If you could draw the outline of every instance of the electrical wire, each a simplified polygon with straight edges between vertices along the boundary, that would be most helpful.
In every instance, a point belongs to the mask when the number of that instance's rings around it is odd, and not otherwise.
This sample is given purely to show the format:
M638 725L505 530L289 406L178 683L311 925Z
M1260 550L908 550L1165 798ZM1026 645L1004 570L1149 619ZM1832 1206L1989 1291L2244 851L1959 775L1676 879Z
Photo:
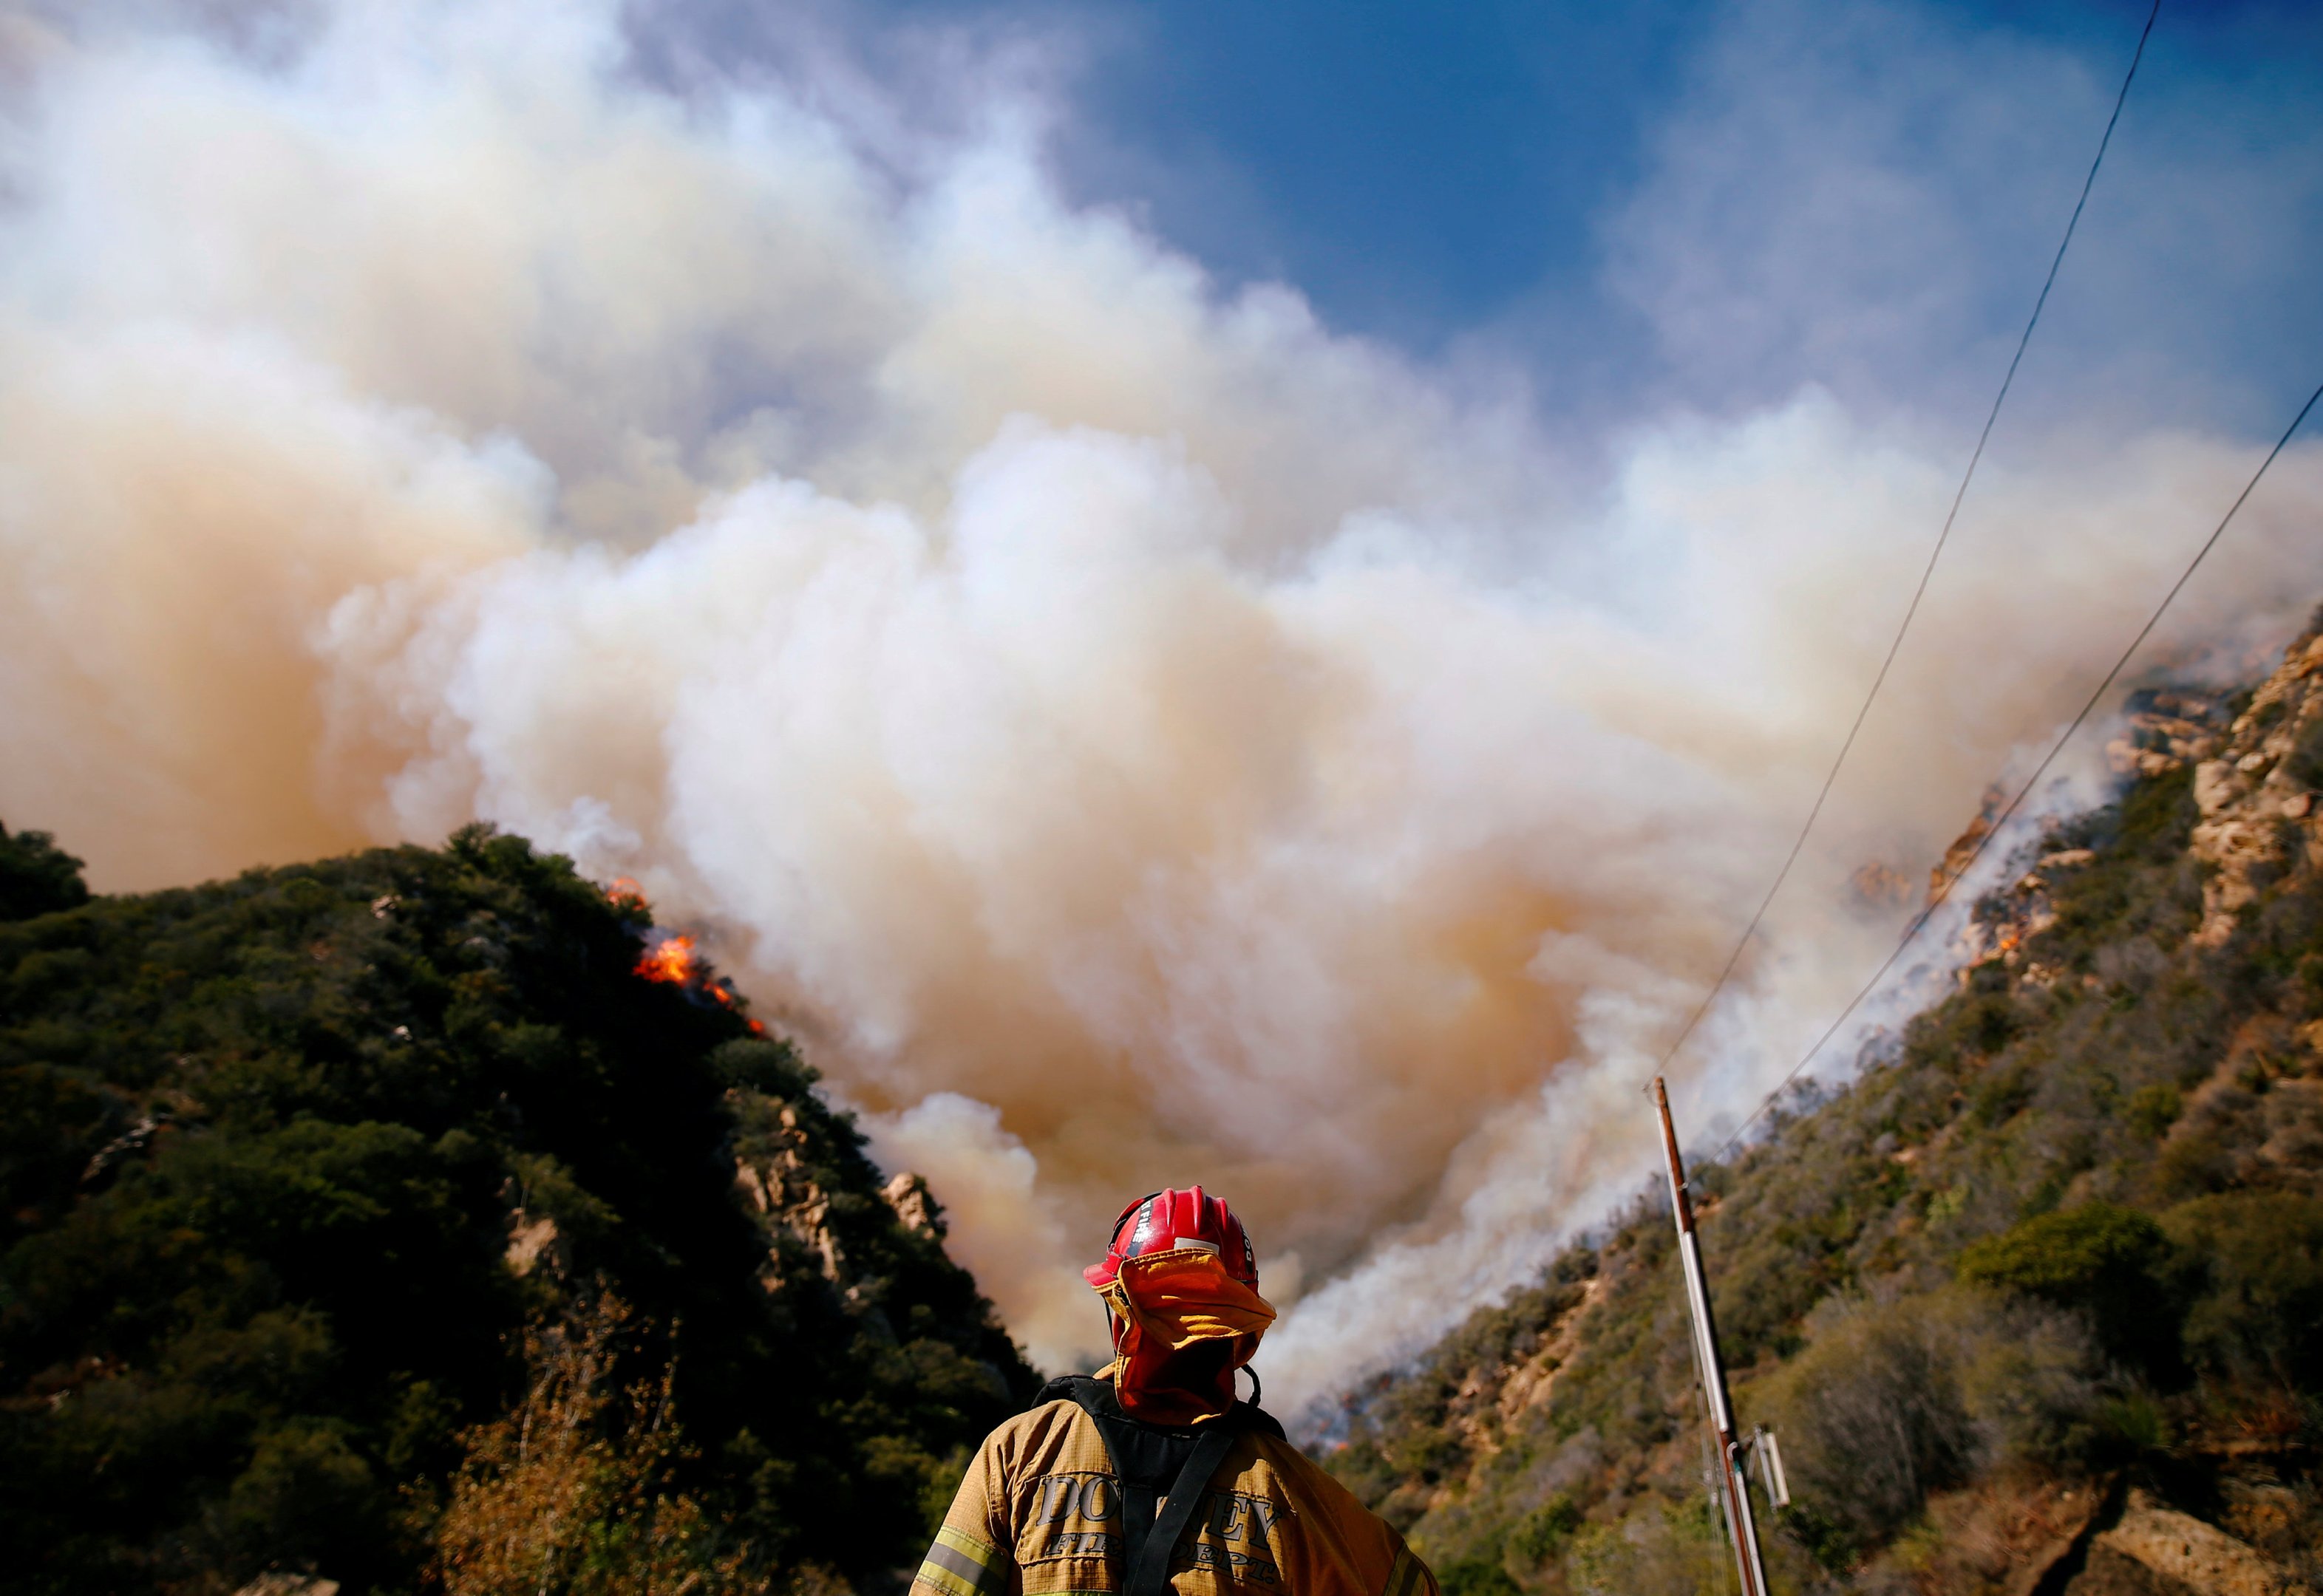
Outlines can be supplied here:
M2083 214L2158 16L2161 0L2153 0L2109 117L2065 230L1929 555L1884 658L1781 866L1716 977L1661 1058L1655 1073L1662 1076L1722 991L1798 859L1896 661L1953 529L1961 507Z
M2002 832L2070 738L2082 727L2221 537L2268 471L2323 396L2323 385L2318 385L2215 527L2080 710L1957 870L1945 876L1924 908L1911 921L1894 949L1799 1060L1717 1151L1711 1161L1722 1162L1749 1129L1828 1044L1896 964L1951 894Z

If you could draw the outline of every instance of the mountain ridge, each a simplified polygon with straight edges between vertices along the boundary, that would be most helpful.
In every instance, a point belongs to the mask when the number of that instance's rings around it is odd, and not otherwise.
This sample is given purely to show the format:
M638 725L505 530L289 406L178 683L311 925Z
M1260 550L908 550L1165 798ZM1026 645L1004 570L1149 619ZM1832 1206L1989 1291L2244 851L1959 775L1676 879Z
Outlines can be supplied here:
M1730 1160L1691 1169L1724 1352L1744 1424L1770 1423L1783 1441L1795 1505L1763 1519L1776 1591L2132 1591L2217 1589L2140 1561L2177 1516L2235 1548L2280 1590L2323 1586L2323 611L2264 680L2236 695L2141 694L2113 756L2127 784L2116 802L2053 827L1961 933L1957 989L1869 1055L1849 1085L1788 1092L1765 1134ZM1437 1563L1451 1594L1717 1588L1722 1538L1699 1477L1704 1460L1665 1196L1650 1189L1522 1289L1477 1312L1410 1366L1355 1395L1332 1467Z
M471 827L441 849L387 848L170 892L89 900L0 923L0 1513L16 1527L14 1589L220 1593L271 1578L284 1590L765 1589L769 1579L872 1580L917 1556L964 1452L1037 1383L967 1274L942 1252L943 1217L921 1182L882 1176L791 1048L761 1034L728 986L655 930L641 899L608 894L518 839ZM590 1533L544 1530L524 1565L488 1576L436 1542L445 1525L484 1523L488 1500L535 1491L527 1535L580 1500L611 1505ZM599 1435L555 1480L529 1467L526 1423L545 1414Z
M967 1274L943 1255L943 1213L922 1179L880 1172L803 1062L630 891L607 892L518 839L471 827L441 849L387 848L167 893L87 900L76 865L37 832L0 838L0 1511L32 1527L24 1590L214 1592L876 1589L916 1554L970 1446L1037 1383ZM2116 802L2057 825L1969 918L1957 986L1841 1087L1788 1092L1761 1140L1693 1174L1740 1412L1781 1435L1798 1499L1768 1536L1777 1591L2142 1591L2323 1585L2323 629L2311 624L2265 681L2232 696L2157 691L2132 699ZM1448 1596L1703 1589L1720 1579L1665 1200L1651 1190L1416 1362L1354 1395L1332 1467L1439 1565ZM528 1450L544 1424L574 1445ZM2202 1547L2200 1569L2156 1549Z

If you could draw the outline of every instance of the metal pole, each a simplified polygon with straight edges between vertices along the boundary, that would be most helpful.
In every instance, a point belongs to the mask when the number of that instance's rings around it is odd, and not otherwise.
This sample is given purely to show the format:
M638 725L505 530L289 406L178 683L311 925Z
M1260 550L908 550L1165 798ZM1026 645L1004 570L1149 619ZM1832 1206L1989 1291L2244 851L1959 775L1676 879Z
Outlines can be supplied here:
M1737 1437L1717 1344L1691 1204L1664 1080L1657 1077L1654 1085L1692 1325L1695 1357L1713 1428L1730 1530L1744 1596L1766 1596L1767 1587L1749 1491L1743 1451Z

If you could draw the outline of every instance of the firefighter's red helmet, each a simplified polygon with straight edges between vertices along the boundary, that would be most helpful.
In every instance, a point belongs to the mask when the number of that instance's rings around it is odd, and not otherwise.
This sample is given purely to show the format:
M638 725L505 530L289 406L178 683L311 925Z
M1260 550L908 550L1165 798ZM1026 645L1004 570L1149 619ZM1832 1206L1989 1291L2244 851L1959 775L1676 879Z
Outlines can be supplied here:
M1082 1272L1091 1286L1103 1289L1116 1279L1124 1261L1148 1253L1196 1246L1217 1253L1228 1275L1255 1289L1258 1280L1253 1251L1244 1230L1226 1203L1196 1187L1189 1189L1170 1189L1153 1193L1128 1205L1116 1221L1105 1260Z

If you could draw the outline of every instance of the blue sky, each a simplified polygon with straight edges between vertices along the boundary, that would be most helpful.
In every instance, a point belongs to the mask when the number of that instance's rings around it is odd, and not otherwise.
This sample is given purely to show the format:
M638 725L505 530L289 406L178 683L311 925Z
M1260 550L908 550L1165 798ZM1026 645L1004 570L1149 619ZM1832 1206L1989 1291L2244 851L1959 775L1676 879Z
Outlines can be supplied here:
M1139 194L1132 170L1092 162L1080 175L1094 192L1152 202L1162 229L1229 272L1280 274L1302 284L1344 321L1404 332L1443 328L1488 316L1547 282L1578 288L1599 269L1594 224L1644 177L1651 136L1682 103L1716 34L1740 13L1698 3L1618 7L1492 4L1432 8L1371 1L1354 5L1138 5L1124 7L1079 96L1081 114L1106 136L1153 163L1226 179L1227 203L1183 181ZM2173 7L2154 51L2153 78L2174 96L2189 72L2242 69L2319 35L2282 7ZM1931 20L1960 34L1999 33L2082 58L2098 72L2126 63L2144 7L2126 4L1934 9Z
M1577 364L1599 393L1603 364L1723 391L1813 380L1850 384L1850 360L1896 346L1870 328L1822 351L1773 339L1736 371L1663 341L1621 279L1637 231L1691 225L1705 255L1740 237L1770 248L1785 219L1806 214L1842 234L1889 220L1873 205L1847 215L1845 184L1866 170L1922 185L1922 212L1944 217L1960 277L1924 312L1952 333L1952 348L1924 350L1932 398L1947 390L1953 353L1988 386L1992 340L2022 320L2133 46L2144 6L2123 4L1905 7L1667 5L1638 7L1138 5L1084 78L1075 105L1098 135L1093 159L1061 150L1066 172L1083 194L1142 204L1158 230L1227 276L1278 276L1300 287L1336 324L1427 349L1484 331L1528 347L1546 384ZM2315 133L2323 124L2323 10L2278 5L2166 5L2050 330L2081 362L2144 361L2156 380L2196 382L2190 403L2255 424L2287 344L2323 355ZM1841 279L1820 309L1837 314L1893 289L1907 302L1925 292L1902 260ZM2228 190L2208 185L2218 167L2241 168ZM1747 298L1748 276L1722 284L1722 297Z
M824 10L822 29L874 79L919 63L1030 57L1052 116L1050 159L1075 200L1122 208L1229 285L1263 280L1293 285L1331 325L1432 359L1517 371L1547 411L1607 427L1678 406L1722 410L1774 401L1813 381L1859 404L1898 405L1954 423L1979 414L2037 287L2144 16L2140 0L1999 5L1804 4L1587 5L1109 0L1071 5L892 3ZM2266 4L2168 5L2022 396L2027 426L2128 405L2151 418L2263 432L2323 351L2323 296L2312 289L2323 202L2323 7ZM693 37L728 70L765 45L766 18L713 4L653 8L641 34Z
M1666 112L1689 44L1704 28L1704 6L1681 4L1644 10L1492 4L1433 8L1374 3L1348 5L1137 5L1091 74L1082 113L1128 160L1064 160L1088 192L1146 198L1159 227L1227 273L1279 276L1304 286L1336 321L1392 335L1427 339L1489 316L1547 283L1586 281L1596 267L1593 219L1641 176L1645 133Z

